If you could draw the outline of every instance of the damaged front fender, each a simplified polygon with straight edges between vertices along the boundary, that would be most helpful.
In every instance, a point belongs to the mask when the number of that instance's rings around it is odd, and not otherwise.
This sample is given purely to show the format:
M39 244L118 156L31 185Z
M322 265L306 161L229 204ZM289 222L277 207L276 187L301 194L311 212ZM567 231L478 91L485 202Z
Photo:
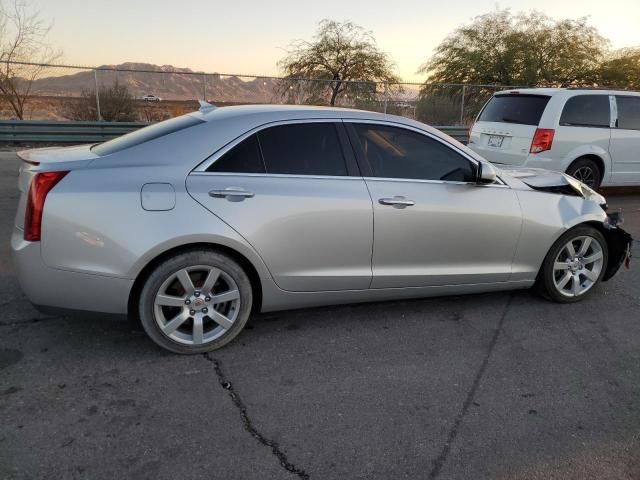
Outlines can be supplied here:
M607 281L615 275L624 263L628 269L632 255L631 248L633 240L630 234L619 227L623 220L622 214L618 212L607 215L607 220L604 224L603 233L607 242L608 248L608 263L602 280Z

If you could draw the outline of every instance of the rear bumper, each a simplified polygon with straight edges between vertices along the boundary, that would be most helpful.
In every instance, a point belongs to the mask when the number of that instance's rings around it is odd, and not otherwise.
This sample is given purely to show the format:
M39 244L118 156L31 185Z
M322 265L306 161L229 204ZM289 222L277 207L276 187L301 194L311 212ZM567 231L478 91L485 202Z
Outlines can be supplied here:
M40 242L28 242L23 239L23 232L15 226L11 238L11 250L20 286L30 302L37 306L115 314L127 314L129 296L134 280L75 272L51 268L45 265L42 259L40 248Z

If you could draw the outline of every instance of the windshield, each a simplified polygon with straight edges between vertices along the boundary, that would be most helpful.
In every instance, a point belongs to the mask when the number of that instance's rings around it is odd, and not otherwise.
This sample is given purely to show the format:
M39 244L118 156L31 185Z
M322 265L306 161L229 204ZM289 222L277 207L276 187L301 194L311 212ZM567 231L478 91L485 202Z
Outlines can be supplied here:
M100 144L92 146L91 149L95 154L102 156L109 155L158 138L190 127L204 122L204 121L189 115L185 115L153 124Z
M487 104L479 116L478 121L511 123L537 126L548 102L550 98L549 96L537 95L507 94L495 95Z

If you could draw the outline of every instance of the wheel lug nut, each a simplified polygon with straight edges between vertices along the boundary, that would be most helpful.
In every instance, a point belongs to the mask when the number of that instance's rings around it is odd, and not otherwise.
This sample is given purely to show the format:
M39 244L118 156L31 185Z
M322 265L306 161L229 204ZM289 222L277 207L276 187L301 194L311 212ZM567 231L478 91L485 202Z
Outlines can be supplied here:
M206 296L205 299L205 301L209 302L211 299L209 296Z
M194 292L194 296L197 297L201 296L200 295L200 293L201 292L198 291Z
M190 310L190 315L192 316L196 314L196 311L194 310Z
M190 299L186 299L185 302L186 305L190 305L191 304L191 300Z
M208 313L208 309L207 308L203 308L202 310L202 314L203 312L204 314Z

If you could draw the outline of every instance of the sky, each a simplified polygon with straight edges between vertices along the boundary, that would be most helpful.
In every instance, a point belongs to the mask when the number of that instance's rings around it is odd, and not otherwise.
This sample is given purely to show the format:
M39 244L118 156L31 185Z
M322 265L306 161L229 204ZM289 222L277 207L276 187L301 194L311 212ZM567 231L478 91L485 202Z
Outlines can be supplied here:
M588 16L590 24L611 41L611 47L640 46L640 30L637 25L640 14L640 0L514 0L502 3L486 0L366 0L322 0L311 2L300 0L263 1L257 0L222 1L207 0L28 0L29 4L40 12L42 18L53 21L50 37L52 44L64 52L60 62L90 66L134 62L185 67L200 71L240 74L275 75L279 73L276 64L294 39L311 39L321 19L350 20L373 32L379 47L393 58L397 72L404 81L422 81L425 76L416 73L420 65L428 59L437 45L455 28L471 21L473 17L500 8L510 7L515 12L536 9L556 18L575 18Z

